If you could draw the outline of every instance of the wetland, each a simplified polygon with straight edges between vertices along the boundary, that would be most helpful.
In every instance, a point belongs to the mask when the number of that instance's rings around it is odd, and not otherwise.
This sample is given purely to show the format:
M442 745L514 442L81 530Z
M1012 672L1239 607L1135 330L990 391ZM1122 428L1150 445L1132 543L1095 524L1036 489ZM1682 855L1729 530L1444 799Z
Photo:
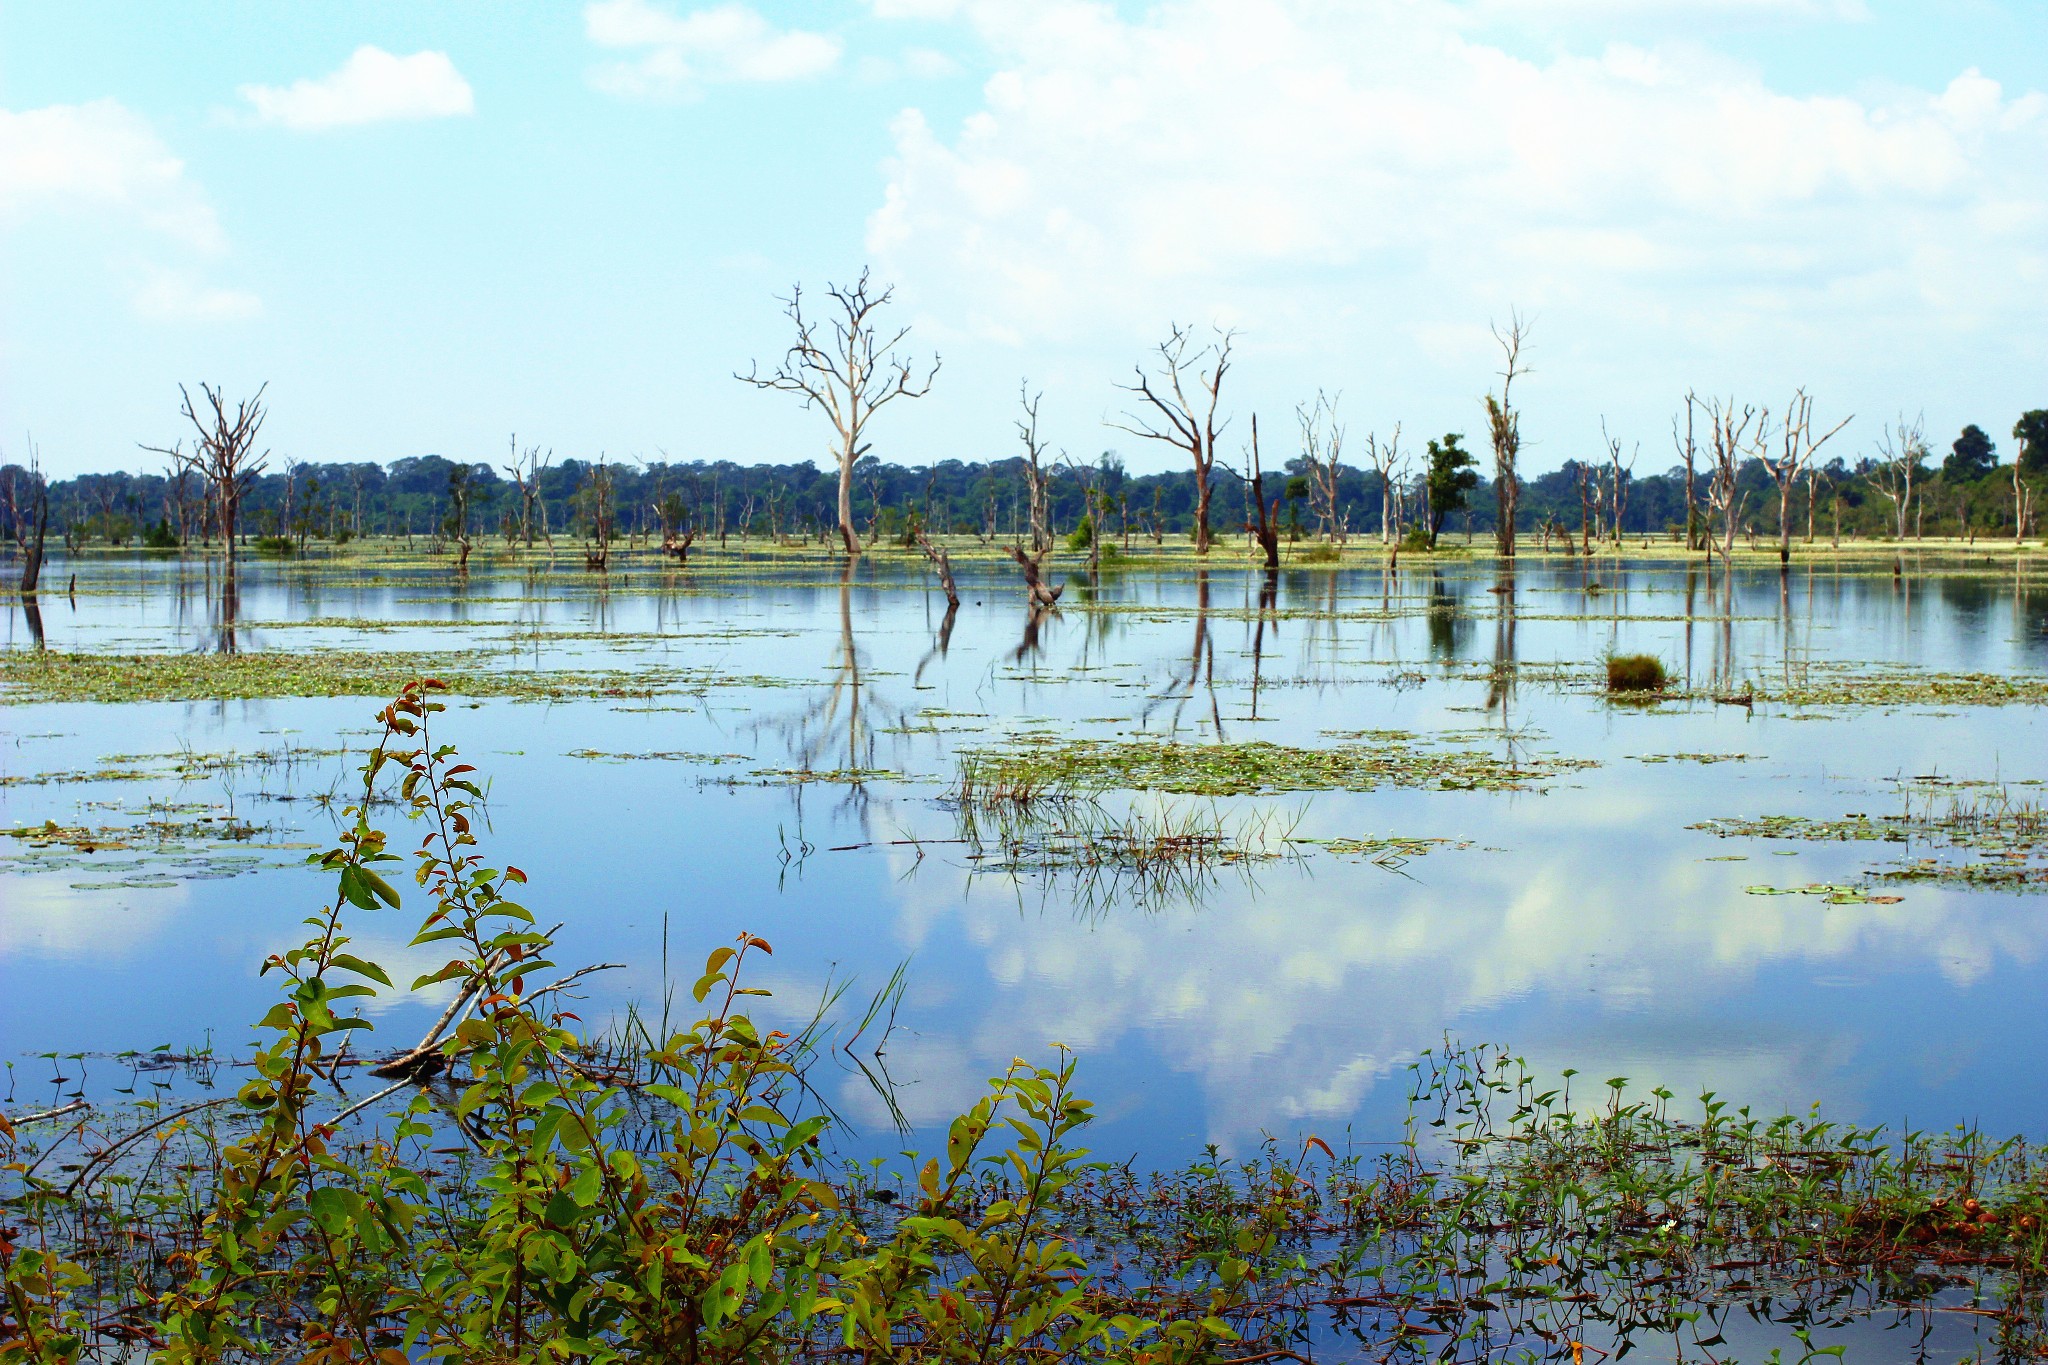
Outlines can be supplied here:
M215 1102L271 1072L250 1044L306 927L332 901L370 989L317 1084L336 1112L395 1090L396 1130L371 1105L329 1134L360 1185L377 1142L410 1134L453 1207L493 1156L428 1072L393 1065L470 997L449 956L554 963L575 1022L559 1089L634 1152L659 1151L693 1055L663 1039L740 978L713 950L737 942L749 992L712 1017L802 1079L776 1099L830 1178L777 1213L919 1255L917 1207L966 1221L946 1254L965 1258L1019 1215L970 1118L996 1088L1045 1149L1087 1149L1062 1178L1017 1166L1067 1264L1096 1276L1090 1304L1211 1334L1102 1336L1170 1358L1556 1358L1657 1348L1683 1359L2033 1355L2042 1340L2043 1024L2048 563L2035 551L1850 549L1718 568L1670 550L1594 558L1409 554L1392 566L1375 543L1267 573L1228 550L1055 558L1056 608L1030 605L1015 565L965 537L949 549L961 601L951 609L921 553L762 545L689 559L617 550L606 573L535 554L478 552L465 574L388 541L244 566L230 613L203 558L106 552L53 557L36 610L11 607L0 657L0 1105L20 1146L8 1198L90 1251L92 1357L162 1341L150 1315L194 1233L133 1201L167 1170L227 1170L264 1110ZM471 846L446 841L415 883L360 858L370 826L410 850L421 790L455 801L491 881L472 918L518 892L523 926L449 947L422 920ZM470 770L363 777L405 694ZM1654 659L1661 686L1610 694L1611 660ZM776 1143L721 1128L718 1151L759 1165ZM160 1240L140 1261L106 1251L121 1228Z

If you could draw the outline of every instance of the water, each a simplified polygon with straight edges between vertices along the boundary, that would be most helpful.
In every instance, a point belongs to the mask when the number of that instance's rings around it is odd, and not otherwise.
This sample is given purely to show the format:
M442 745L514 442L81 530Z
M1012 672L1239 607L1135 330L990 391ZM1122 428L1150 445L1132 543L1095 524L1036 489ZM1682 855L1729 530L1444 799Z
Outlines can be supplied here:
M1817 1103L1841 1119L2048 1132L2043 900L2021 893L1869 880L1899 846L1728 839L1688 827L1714 818L1896 812L1902 778L1997 779L2019 798L2048 776L2039 707L1610 705L1591 679L1608 651L1653 652L1702 689L1727 693L1880 665L2004 674L2048 671L2048 587L2002 559L1906 576L1822 569L1738 574L1730 594L1680 565L1523 567L1508 612L1486 563L1284 571L1262 613L1262 576L1240 564L1111 573L1033 627L1013 568L960 565L965 602L941 646L944 605L916 564L877 558L844 584L826 564L536 576L480 569L465 586L416 562L247 567L233 640L240 650L491 651L516 668L666 670L713 680L690 694L452 703L439 732L491 777L486 852L525 868L536 915L563 923L561 960L626 964L596 980L579 1012L589 1022L663 996L663 955L686 986L704 953L746 928L774 944L766 1014L799 1022L833 981L858 1005L908 961L892 1029L854 1044L921 1140L1010 1061L1071 1045L1100 1112L1095 1149L1159 1164L1313 1132L1332 1142L1384 1138L1398 1120L1407 1062L1446 1035L1508 1042L1536 1065L1783 1111ZM330 894L330 879L297 861L330 841L357 762L376 704L370 697L200 703L10 704L0 709L0 826L242 823L248 838L54 854L0 838L0 1025L16 1104L127 1085L127 1067L105 1054L157 1045L239 1047L272 996L256 970ZM1142 896L1080 878L976 871L947 801L962 749L1076 736L1319 745L1368 729L1529 763L1550 755L1593 763L1523 791L1399 788L1227 798L1106 797L1112 807L1277 814L1299 838L1413 837L1452 842L1386 865L1295 844L1293 857L1219 870L1185 895ZM49 649L139 653L214 650L223 626L198 564L91 558L54 566L41 626ZM838 1053L822 1081L866 1149L904 1146L869 1075ZM390 910L355 918L356 950L406 981L441 960L407 944L415 919ZM381 1046L409 1044L439 1010L431 993L373 1006ZM1902 900L1844 905L1744 888L1851 882ZM208 767L194 756L229 753L272 760ZM34 647L18 606L5 645ZM146 776L53 781L113 769Z

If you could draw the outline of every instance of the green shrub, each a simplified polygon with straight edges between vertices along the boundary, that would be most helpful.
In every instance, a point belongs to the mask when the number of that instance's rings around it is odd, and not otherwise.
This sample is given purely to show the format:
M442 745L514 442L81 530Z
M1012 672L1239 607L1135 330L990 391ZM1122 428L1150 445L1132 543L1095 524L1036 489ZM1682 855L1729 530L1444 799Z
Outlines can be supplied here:
M515 866L487 866L476 837L481 775L428 735L442 683L412 682L380 714L382 730L336 847L309 859L336 879L304 942L265 960L281 987L238 1099L248 1125L203 1180L183 1186L197 1240L151 1305L153 1359L179 1365L277 1357L284 1341L317 1349L290 1358L322 1361L697 1362L703 1365L821 1359L1130 1362L1179 1365L1214 1359L1234 1333L1221 1316L1247 1303L1253 1261L1271 1256L1296 1182L1280 1181L1269 1208L1230 1215L1193 1315L1163 1322L1109 1310L1093 1265L1055 1223L1061 1199L1100 1172L1071 1141L1092 1111L1075 1092L1070 1054L1045 1067L1015 1060L949 1129L942 1153L925 1161L888 1215L830 1179L825 1115L810 1110L800 1067L820 1045L815 1024L792 1035L758 1026L744 1009L765 990L740 984L744 967L773 949L751 933L711 954L691 993L704 1017L662 1038L649 1030L628 1084L611 1053L578 1037L556 991L581 974L554 971L552 937L513 896L527 879ZM402 903L393 881L416 881L427 903L413 942L447 962L410 986L448 985L456 1001L425 1041L374 1071L398 1083L336 1116L327 1085L343 1041L372 1026L355 1004L395 985L383 968L353 953L343 920ZM38 1345L24 1360L72 1361L94 1287L79 1264L9 1243L1 1254L0 1346ZM372 1141L336 1140L346 1116L400 1091L411 1092ZM369 811L390 804L427 833L409 857L369 823ZM465 1143L458 1179L426 1155L459 1124Z
M1409 552L1427 552L1433 549L1429 532L1425 527L1418 524L1410 526L1400 539L1400 549Z
M295 545L290 537L279 535L264 535L257 538L254 543L254 547L259 554L288 557L295 553Z
M1074 551L1086 551L1094 540L1092 518L1085 515L1066 538L1067 547Z
M1334 564L1341 561L1341 553L1336 546L1327 543L1313 545L1295 556L1296 562L1308 564Z
M1653 655L1641 654L1621 655L1609 655L1606 660L1607 687L1610 692L1646 692L1661 691L1668 686L1670 679L1660 659Z
M143 541L145 547L153 549L174 549L179 547L181 542L176 532L171 527L166 517L145 531Z

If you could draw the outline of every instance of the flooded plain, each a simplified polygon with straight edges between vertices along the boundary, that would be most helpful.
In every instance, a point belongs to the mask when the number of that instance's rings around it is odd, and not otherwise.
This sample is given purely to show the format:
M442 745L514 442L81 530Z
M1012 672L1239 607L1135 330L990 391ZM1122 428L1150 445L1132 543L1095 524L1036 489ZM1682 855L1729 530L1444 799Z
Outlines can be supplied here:
M1373 1143L1398 1130L1411 1061L1446 1038L1508 1046L1539 1073L1589 1076L1860 1122L2048 1133L2048 994L2039 989L2048 853L2030 816L2048 797L2048 575L1997 556L1801 563L1711 578L1700 563L1530 560L1509 580L1483 559L1364 561L1262 574L1222 555L1071 579L1058 612L1029 613L1013 567L963 558L957 614L916 562L882 553L855 568L782 556L597 574L372 558L245 566L233 623L199 562L98 557L52 564L36 621L9 606L0 690L0 1015L10 1107L134 1089L134 1050L234 1052L273 995L256 970L332 892L305 854L332 844L389 678L428 669L455 684L439 733L489 778L485 853L521 866L565 964L612 962L576 1008L589 1025L659 1004L713 947L748 929L774 944L766 1012L800 1023L838 985L844 1019L820 1082L860 1150L895 1151L962 1110L1011 1059L1075 1048L1098 1154L1148 1165L1255 1150L1266 1136ZM359 949L403 982L441 962L408 940L411 904L354 922ZM1676 677L1663 701L1610 700L1602 659L1654 653ZM432 992L375 1001L376 1049L410 1045L442 1007ZM1035 782L1033 809L994 811L976 793Z

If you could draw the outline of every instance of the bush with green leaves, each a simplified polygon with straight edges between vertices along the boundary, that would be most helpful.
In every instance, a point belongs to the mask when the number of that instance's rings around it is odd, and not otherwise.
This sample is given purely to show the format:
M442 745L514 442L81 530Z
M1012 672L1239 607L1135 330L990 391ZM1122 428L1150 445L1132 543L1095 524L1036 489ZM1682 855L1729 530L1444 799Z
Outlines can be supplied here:
M1209 1358L1249 1277L1250 1261L1226 1256L1216 1265L1206 1311L1163 1323L1117 1311L1118 1296L1098 1293L1087 1261L1051 1224L1055 1203L1089 1167L1072 1140L1091 1110L1074 1092L1071 1056L1045 1067L1016 1060L948 1131L944 1151L916 1173L917 1196L884 1221L828 1178L824 1115L806 1112L800 1068L810 1040L757 1025L744 1006L768 992L741 982L747 962L773 950L751 933L712 953L692 993L705 1015L653 1047L645 1074L624 1078L579 1038L561 992L582 973L553 974L553 937L514 896L527 878L516 866L489 866L477 845L479 774L429 735L439 683L412 683L379 715L383 729L338 846L314 858L336 885L301 944L264 962L282 986L238 1102L246 1114L240 1138L220 1151L195 1255L156 1303L160 1360L178 1365L292 1355L304 1361L778 1361L841 1353L892 1360L1182 1362ZM346 1040L372 1027L360 1004L394 984L384 968L352 952L345 918L401 907L390 873L404 860L368 818L391 771L403 815L424 829L410 869L428 905L412 944L445 948L447 962L410 985L453 989L454 1001L426 1043L378 1068L395 1085L332 1116L322 1093ZM4 1244L0 1361L73 1362L82 1353L81 1268L59 1255ZM365 1142L349 1117L407 1089L413 1093ZM467 1151L456 1188L427 1154L457 1138Z

